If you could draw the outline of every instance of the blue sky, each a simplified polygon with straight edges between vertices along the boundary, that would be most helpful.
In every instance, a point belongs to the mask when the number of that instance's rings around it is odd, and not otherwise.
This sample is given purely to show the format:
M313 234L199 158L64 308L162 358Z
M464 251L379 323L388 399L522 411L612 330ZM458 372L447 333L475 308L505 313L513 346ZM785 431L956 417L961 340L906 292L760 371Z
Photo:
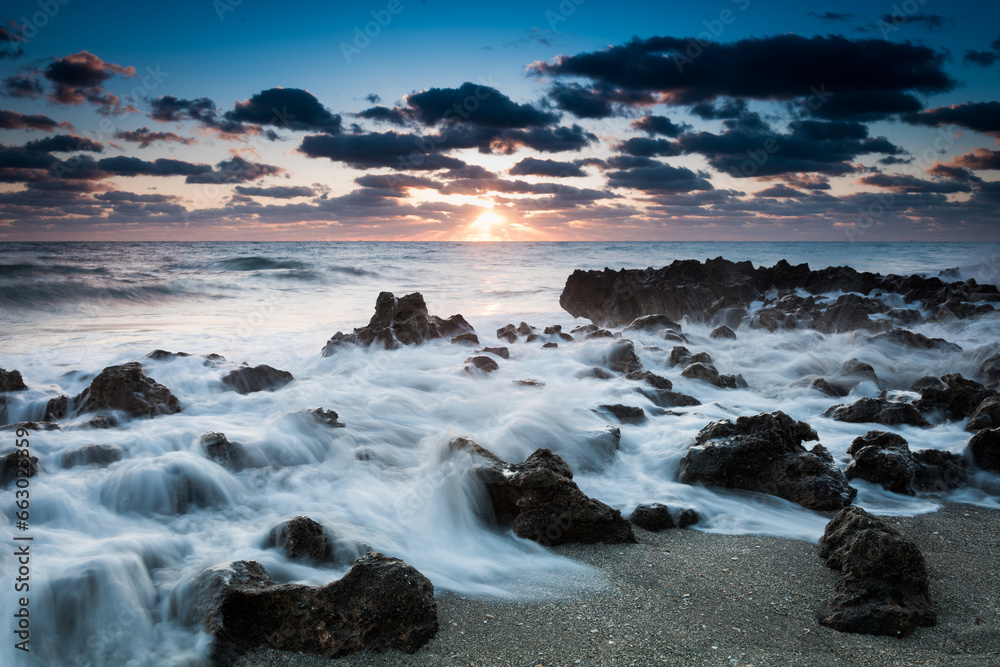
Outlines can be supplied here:
M0 236L15 239L319 239L534 240L638 239L719 240L1000 240L997 221L1000 120L1000 9L993 3L850 2L822 5L744 0L707 3L610 3L594 1L458 3L435 0L267 4L249 0L198 0L146 6L130 2L7 2L0 42ZM483 99L469 118L440 113L474 92ZM297 117L281 122L279 105ZM430 161L407 161L415 149Z

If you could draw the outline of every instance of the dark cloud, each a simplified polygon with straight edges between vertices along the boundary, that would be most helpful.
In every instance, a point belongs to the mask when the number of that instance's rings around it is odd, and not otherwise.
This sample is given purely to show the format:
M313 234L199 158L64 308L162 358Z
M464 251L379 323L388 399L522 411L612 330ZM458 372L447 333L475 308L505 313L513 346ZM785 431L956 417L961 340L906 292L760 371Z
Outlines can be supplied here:
M317 158L322 157L360 169L387 167L405 170L425 170L430 171L462 167L465 163L458 159L437 154L440 144L430 137L390 131L383 133L325 135L312 135L304 137L298 150L309 157Z
M0 128L7 129L34 129L46 131L53 131L57 128L72 130L72 125L67 122L58 122L44 115L27 115L12 111L6 110L0 110Z
M617 171L607 172L609 186L635 189L647 192L674 193L679 192L689 192L697 190L713 190L713 186L703 177L684 167L675 167L661 163L656 166L646 166Z
M221 184L226 183L237 183L251 181L268 176L278 175L284 172L282 168L272 165L250 162L238 156L217 163L215 170L206 172L201 170L194 172L186 178L186 183L198 184L213 183Z
M895 156L890 155L879 159L878 164L889 166L889 165L908 164L912 163L913 158L907 158Z
M32 75L23 73L19 73L5 78L0 86L0 95L17 98L36 99L43 94L44 89L40 81Z
M665 116L646 115L631 122L631 126L636 129L647 133L652 136L659 135L675 138L685 131L691 129L691 126L685 123L675 123Z
M104 83L116 74L128 78L135 77L135 67L125 67L104 61L97 56L86 51L82 51L55 60L47 66L42 75L53 84L54 90L47 98L54 103L72 105L80 105L88 102L95 105L102 114L120 114L128 112L137 112L134 106L121 107L120 98L102 88Z
M757 192L752 195L756 198L800 198L805 196L805 193L783 184L779 184Z
M703 102L693 105L690 110L692 114L706 120L712 120L735 119L744 116L748 111L747 103L745 99L739 98L726 98L721 100L717 100L710 102Z
M24 55L24 50L21 44L25 41L22 35L0 26L0 59L9 58L14 59Z
M57 162L55 158L44 152L27 150L26 148L18 146L0 146L0 169L47 169Z
M80 151L99 152L103 152L103 144L84 137L67 135L55 135L43 139L32 141L27 143L24 148L29 151L34 151L47 153L56 152L75 152Z
M101 170L111 175L122 176L169 176L180 175L189 176L210 173L213 169L208 165L191 163L178 160L162 158L151 161L146 161L139 158L124 156L100 159L96 165Z
M902 116L902 120L909 123L930 126L937 126L954 125L996 136L1000 134L1000 102L996 101L989 102L968 102L963 104L940 107Z
M676 142L670 141L663 139L656 139L641 137L634 137L614 145L613 148L628 155L643 157L670 156L674 156L682 154Z
M969 169L978 170L1000 170L1000 151L994 151L983 148L975 149L973 153L969 153L958 156L954 159L955 163Z
M884 14L879 17L880 21L897 27L908 24L920 24L932 31L938 31L952 28L957 24L953 19L949 19L937 14L910 14L897 11L890 14Z
M164 203L172 201L177 198L173 196L158 194L140 194L123 191L109 191L94 196L94 199L101 201L114 202L153 203Z
M462 123L493 128L508 128L517 129L550 125L559 119L556 115L539 109L529 104L519 104L494 88L467 82L456 88L433 88L409 95L406 99L408 106L407 113L424 125L433 125L439 122Z
M556 82L548 93L549 98L557 108L571 113L580 118L602 119L615 115L615 104L630 106L651 105L656 103L656 99L650 92L598 86L585 87L575 83L565 84Z
M944 181L931 181L908 175L892 175L881 173L877 173L857 179L859 184L873 186L901 193L940 193L944 194L960 192L969 192L972 188L967 182L952 180Z
M356 114L358 117L379 122L387 122L399 126L406 126L408 118L400 109L375 105Z
M249 196L254 196L281 199L288 199L297 197L312 196L315 194L312 188L301 186L254 187L238 186L235 189L238 194Z
M846 22L858 17L854 14L838 12L827 12L819 13L812 11L807 11L806 15L817 19L821 21L830 23L835 22Z
M141 148L148 148L152 143L159 142L174 142L189 145L195 143L195 139L183 137L173 132L154 132L145 127L134 130L126 131L122 130L115 132L114 137L132 143L138 143Z
M979 66L984 68L989 67L996 63L1000 56L996 51L988 51L966 50L963 59L965 63Z
M234 109L225 113L224 118L230 122L254 124L260 126L272 126L291 130L308 131L318 131L334 134L341 132L341 116L332 113L307 91L295 88L273 88L256 93L249 99L235 104Z
M33 190L49 192L71 192L86 193L103 192L108 188L106 183L82 180L73 180L49 179L47 180L39 180L25 183L27 188Z
M937 176L958 181L971 181L976 182L981 181L970 169L950 164L940 163L940 162L927 169L927 173Z
M161 122L178 122L186 120L193 120L205 127L215 131L225 137L239 137L254 131L251 127L237 121L227 119L220 115L213 101L209 98L181 99L168 95L152 100L151 118ZM277 138L274 134L268 138Z
M553 177L583 177L587 175L576 163L550 160L542 160L526 157L514 165L508 172L512 175L531 175Z

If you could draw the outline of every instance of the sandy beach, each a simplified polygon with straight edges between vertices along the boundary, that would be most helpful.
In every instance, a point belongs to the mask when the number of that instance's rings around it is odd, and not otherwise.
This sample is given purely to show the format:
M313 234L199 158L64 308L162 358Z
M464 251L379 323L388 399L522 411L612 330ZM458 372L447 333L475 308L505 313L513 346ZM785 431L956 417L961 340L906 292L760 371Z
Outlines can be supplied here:
M567 598L528 602L438 595L440 630L435 639L415 653L359 653L336 660L342 666L507 665L584 665L605 666L686 665L959 665L973 667L1000 664L1000 511L949 503L935 513L888 520L921 548L926 560L939 623L903 639L841 633L817 624L817 614L831 597L838 575L817 556L814 544L755 535L725 536L680 529L653 533L637 529L638 545L570 545L556 548L558 552L597 569L592 588ZM242 667L331 664L329 658L264 650L244 657L238 664Z

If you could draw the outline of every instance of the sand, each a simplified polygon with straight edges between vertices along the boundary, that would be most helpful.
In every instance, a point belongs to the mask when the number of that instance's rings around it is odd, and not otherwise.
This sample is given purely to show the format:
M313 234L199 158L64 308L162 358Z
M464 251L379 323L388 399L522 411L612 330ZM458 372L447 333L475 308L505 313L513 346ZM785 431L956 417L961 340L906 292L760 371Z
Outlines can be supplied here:
M440 630L435 639L414 654L362 652L334 660L342 667L452 665L501 666L568 665L621 666L684 665L959 665L973 667L1000 665L1000 511L959 504L946 504L936 513L888 520L922 549L930 575L930 594L938 613L938 624L903 639L841 633L817 624L817 616L832 596L838 573L825 567L813 544L771 537L710 535L693 530L672 530L656 533L636 529L639 545L573 545L557 547L556 551L595 568L591 575L573 575L579 587L571 596L530 601L467 598L448 593L438 594ZM330 658L266 650L245 656L238 664L244 667L283 665L330 665Z

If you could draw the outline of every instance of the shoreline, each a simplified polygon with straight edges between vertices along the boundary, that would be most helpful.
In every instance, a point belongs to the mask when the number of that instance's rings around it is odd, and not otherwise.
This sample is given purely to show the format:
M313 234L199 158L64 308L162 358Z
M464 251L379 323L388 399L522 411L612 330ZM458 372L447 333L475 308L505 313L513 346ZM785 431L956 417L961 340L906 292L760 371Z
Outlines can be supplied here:
M240 667L339 665L346 667L458 665L756 665L954 665L972 667L1000 663L1000 510L948 502L936 512L908 517L884 517L920 547L928 566L931 599L938 613L938 624L902 638L841 633L817 624L817 613L832 596L838 575L819 558L815 544L759 535L718 535L689 530L667 530L655 534L636 528L639 544L564 545L552 551L596 568L606 576L601 590L577 591L564 598L533 601L468 597L447 593L437 594L440 629L434 639L414 654L359 652L339 658L265 650L247 654L234 663Z

